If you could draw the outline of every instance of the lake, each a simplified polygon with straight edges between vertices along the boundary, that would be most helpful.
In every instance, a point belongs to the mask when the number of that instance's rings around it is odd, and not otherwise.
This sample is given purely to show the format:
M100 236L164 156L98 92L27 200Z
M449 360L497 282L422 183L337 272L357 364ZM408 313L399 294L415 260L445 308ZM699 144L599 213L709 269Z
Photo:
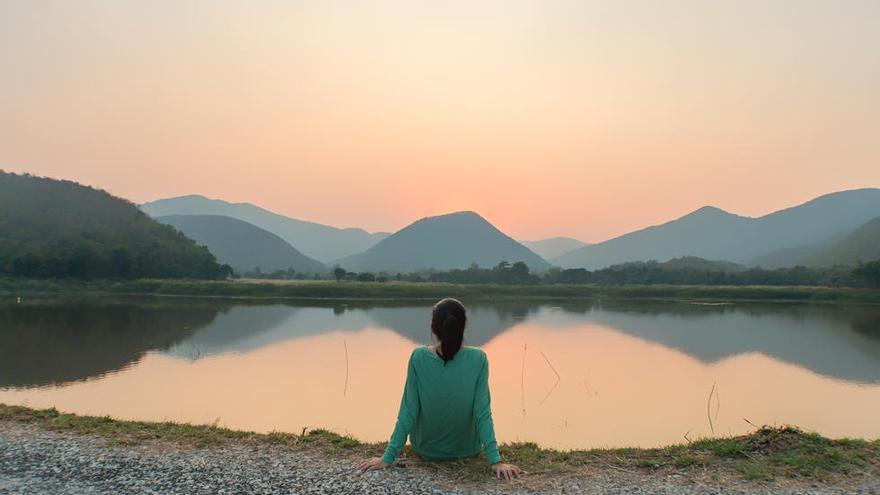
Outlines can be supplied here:
M758 425L791 424L832 437L880 438L880 307L761 304L712 305L648 302L470 303L466 344L482 347L489 356L493 410L498 441L531 441L554 448L659 446L707 436L746 433ZM214 423L241 430L301 432L303 428L323 427L367 441L386 440L392 430L404 382L407 358L414 346L429 343L430 303L255 303L230 300L157 298L30 302L0 305L0 402L126 419Z

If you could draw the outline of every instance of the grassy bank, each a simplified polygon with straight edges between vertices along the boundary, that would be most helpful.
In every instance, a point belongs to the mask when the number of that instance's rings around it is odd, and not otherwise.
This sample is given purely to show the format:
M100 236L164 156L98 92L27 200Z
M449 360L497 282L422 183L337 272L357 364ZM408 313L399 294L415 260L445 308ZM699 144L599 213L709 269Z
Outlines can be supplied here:
M765 428L748 435L727 438L695 440L687 444L651 449L601 449L562 451L541 448L531 443L504 444L500 448L504 461L518 464L530 474L572 474L587 466L635 472L661 470L686 472L690 470L715 470L737 473L746 479L803 478L823 480L864 473L876 473L880 465L880 440L832 440L791 427ZM273 444L289 448L314 448L331 455L345 455L353 458L380 454L385 446L380 443L363 443L353 438L318 429L308 431L304 430L299 434L279 433L261 434L231 430L213 425L192 425L168 422L159 423L115 420L108 418L59 413L56 409L40 410L0 404L0 422L11 421L34 424L47 429L99 436L119 445L134 445L146 442L169 441L191 448L212 448L235 442L251 442ZM485 459L477 458L454 462L429 464L438 469L451 470L475 480L484 479L488 471Z
M470 300L535 299L646 299L703 301L709 302L742 301L880 303L880 289L864 289L794 286L716 286L638 285L609 286L597 285L464 285L439 283L300 281L232 280L226 281L160 280L116 281L76 281L0 279L0 293L12 297L20 296L74 294L91 295L109 294L296 299L432 300L449 296Z

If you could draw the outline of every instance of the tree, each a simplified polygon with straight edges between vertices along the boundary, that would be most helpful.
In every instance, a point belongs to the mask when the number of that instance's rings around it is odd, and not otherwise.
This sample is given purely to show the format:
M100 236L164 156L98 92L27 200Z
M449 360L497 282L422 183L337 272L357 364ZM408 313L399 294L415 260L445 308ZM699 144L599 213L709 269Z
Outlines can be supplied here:
M528 265L522 261L518 261L513 264L510 269L511 273L516 281L524 281L529 278L530 272Z
M341 281L346 275L346 270L338 265L336 265L333 270L333 274L337 282L342 282Z
M880 287L880 260L876 260L864 264L860 264L852 270L852 274L856 277L865 281L869 286L876 287Z
M511 264L507 261L505 260L501 260L493 269L497 271L504 271L510 268Z

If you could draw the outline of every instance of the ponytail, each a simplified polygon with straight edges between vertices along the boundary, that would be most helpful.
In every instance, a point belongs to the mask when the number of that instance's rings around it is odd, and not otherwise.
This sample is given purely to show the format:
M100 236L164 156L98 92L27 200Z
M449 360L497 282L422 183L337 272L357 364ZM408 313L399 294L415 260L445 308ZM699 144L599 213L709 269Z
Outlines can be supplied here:
M461 348L466 321L466 314L465 309L461 302L455 299L447 298L440 301L434 306L431 325L432 331L440 342L441 357L445 364L452 360Z
M454 315L450 315L444 320L440 334L440 340L442 356L444 363L453 359L455 355L460 349L462 345L464 326L460 324Z

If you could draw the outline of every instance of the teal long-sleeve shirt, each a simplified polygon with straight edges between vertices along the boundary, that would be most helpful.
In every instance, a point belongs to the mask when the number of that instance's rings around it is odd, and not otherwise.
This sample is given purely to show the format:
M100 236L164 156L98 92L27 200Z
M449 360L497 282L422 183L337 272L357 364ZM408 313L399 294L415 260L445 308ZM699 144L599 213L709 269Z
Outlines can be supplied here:
M488 361L484 351L473 347L462 347L452 360L444 364L442 358L425 346L415 349L410 356L406 382L395 427L383 457L384 463L391 464L404 447L408 435L414 451L423 458L430 460L448 460L476 456L483 448L490 463L494 464L500 461L491 414L488 381Z

